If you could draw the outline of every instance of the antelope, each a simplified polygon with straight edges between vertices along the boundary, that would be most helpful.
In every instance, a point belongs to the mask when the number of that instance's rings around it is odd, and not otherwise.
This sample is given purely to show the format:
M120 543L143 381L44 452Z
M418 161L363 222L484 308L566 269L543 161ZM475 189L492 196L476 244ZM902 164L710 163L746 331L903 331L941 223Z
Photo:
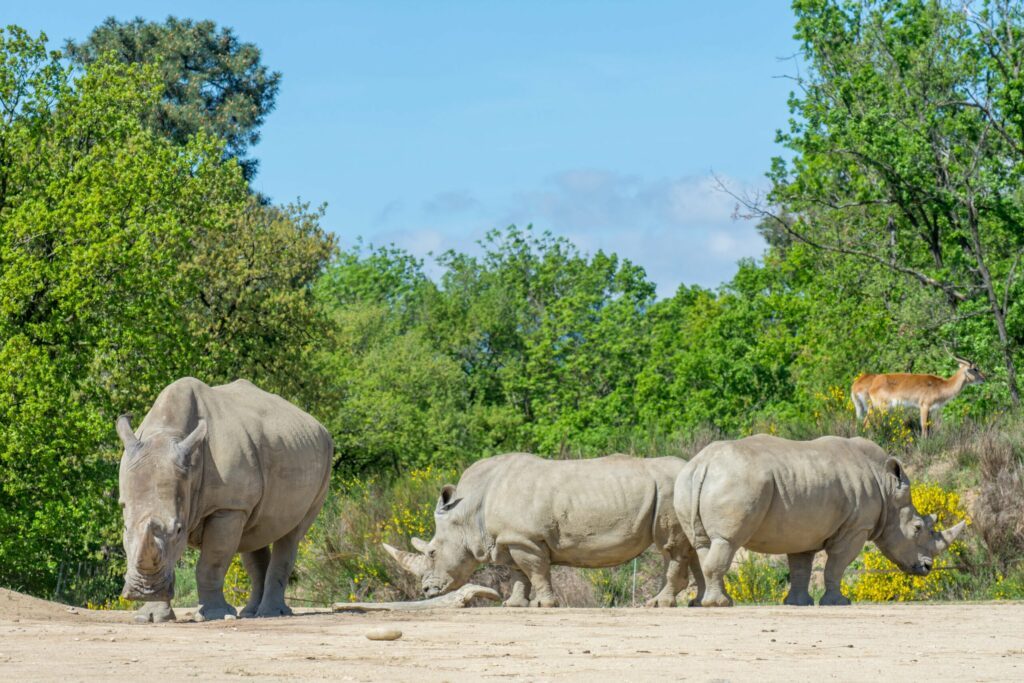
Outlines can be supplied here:
M928 436L928 418L930 413L938 411L945 404L954 398L968 385L981 383L986 380L974 362L953 355L960 368L948 379L928 374L893 373L889 374L863 374L856 379L851 388L851 396L858 419L863 419L866 427L869 407L880 409L904 407L918 407L920 411L921 433L922 437Z

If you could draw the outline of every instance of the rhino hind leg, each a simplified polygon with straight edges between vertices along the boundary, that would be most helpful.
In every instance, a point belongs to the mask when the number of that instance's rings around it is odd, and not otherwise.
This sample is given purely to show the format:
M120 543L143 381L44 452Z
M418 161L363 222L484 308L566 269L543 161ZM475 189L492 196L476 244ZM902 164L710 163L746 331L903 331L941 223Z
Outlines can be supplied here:
M313 523L321 508L327 489L326 482L324 488L301 522L290 532L273 543L265 578L262 599L256 612L257 617L291 616L293 612L285 602L285 591L296 560L299 544Z
M687 553L663 551L665 562L665 569L662 589L657 595L646 602L645 607L673 607L676 603L676 596L687 587L689 577L688 560Z
M822 606L844 606L850 604L850 600L841 593L841 583L844 571L857 556L867 540L867 533L862 533L855 536L843 537L834 541L826 546L827 557L824 572L825 592L818 604Z
M526 547L522 546L514 546L509 548L510 555L515 563L527 576L535 591L535 598L529 602L531 607L557 607L557 601L552 588L550 574L550 560L547 551L537 546Z
M512 570L512 591L510 597L502 604L507 607L529 607L530 603L531 583L527 576L519 569L514 567Z
M815 552L798 553L787 555L790 572L790 590L782 602L787 605L800 606L806 606L815 604L809 593L809 584Z
M737 548L724 538L711 538L710 547L699 547L697 551L699 556L699 562L704 576L705 586L704 596L701 601L701 607L723 607L732 606L733 602L725 588L724 579Z
M197 585L199 597L199 607L195 616L196 621L209 621L237 615L236 609L226 601L223 594L224 579L237 548L246 519L245 513L239 511L225 511L211 516L206 521L203 533L200 555L196 568Z
M138 623L159 623L177 620L176 616L169 602L161 601L155 602L145 602L135 613L134 620Z
M266 576L271 557L270 547L266 547L250 552L242 553L242 561L251 584L251 589L248 601L238 616L244 618L255 617L263 597Z
M698 560L698 555L695 551L691 551L689 557L689 568L697 587L697 594L688 604L689 607L697 607L701 606L706 589L705 579Z

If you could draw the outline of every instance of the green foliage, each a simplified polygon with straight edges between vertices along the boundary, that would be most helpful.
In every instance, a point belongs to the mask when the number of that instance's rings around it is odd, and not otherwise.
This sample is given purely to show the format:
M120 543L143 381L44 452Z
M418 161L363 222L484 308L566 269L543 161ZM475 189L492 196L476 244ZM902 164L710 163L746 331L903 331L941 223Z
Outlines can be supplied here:
M67 41L66 54L76 65L87 66L109 55L126 64L154 64L163 87L160 102L143 113L147 125L176 144L183 145L199 131L224 141L226 155L239 161L248 180L255 175L258 161L245 158L246 152L259 141L259 128L273 108L281 77L280 73L268 71L262 63L260 50L254 44L241 42L230 28L219 28L211 21L194 21L170 16L162 23L148 22L139 17L122 23L110 16L81 43Z
M274 209L253 203L236 162L223 160L222 143L201 133L178 146L141 123L160 100L162 87L156 68L99 58L76 81L45 48L45 38L31 39L14 27L5 30L0 45L0 94L7 106L0 133L4 157L0 219L0 498L0 584L77 601L115 593L120 571L116 473L120 449L112 427L116 415L130 410L140 414L167 383L187 374L216 382L246 375L294 399L301 399L302 382L310 373L297 371L320 318L309 286L331 252L332 244L305 208Z
M321 604L343 601L393 600L420 597L422 593L418 580L398 568L383 551L381 543L411 551L410 539L415 536L426 540L433 536L433 512L442 485L457 482L458 472L454 469L427 468L407 470L401 477L384 480L374 477L359 479L341 479L334 482L332 492L316 522L301 545L296 570L302 589L302 597Z

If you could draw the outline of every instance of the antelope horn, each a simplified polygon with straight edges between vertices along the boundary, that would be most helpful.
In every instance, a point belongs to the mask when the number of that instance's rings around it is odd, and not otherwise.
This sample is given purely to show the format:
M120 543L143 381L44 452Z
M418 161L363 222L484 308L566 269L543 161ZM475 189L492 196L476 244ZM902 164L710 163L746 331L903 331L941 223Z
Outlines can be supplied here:
M417 577L422 576L429 568L429 563L428 558L423 555L400 550L393 547L385 543L381 543L384 549L396 562L401 568Z

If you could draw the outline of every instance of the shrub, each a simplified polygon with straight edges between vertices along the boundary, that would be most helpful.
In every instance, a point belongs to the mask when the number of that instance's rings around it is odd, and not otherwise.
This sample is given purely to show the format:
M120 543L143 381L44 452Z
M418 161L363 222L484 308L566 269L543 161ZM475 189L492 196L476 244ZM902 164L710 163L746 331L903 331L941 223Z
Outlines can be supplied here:
M397 567L382 549L381 544L385 543L411 551L410 539L414 536L430 539L433 529L433 511L441 485L457 480L457 471L428 466L389 481L383 481L375 477L337 482L322 511L300 548L296 571L300 579L303 598L322 604L341 601L390 600L420 597L420 582Z
M770 558L753 553L747 553L725 577L726 590L737 604L780 604L785 597L789 578L787 569L778 565Z
M853 599L860 601L901 601L935 599L949 594L956 582L956 577L951 570L956 566L965 548L963 540L958 540L944 553L934 559L933 570L926 576L912 576L904 573L872 546L863 552L850 573L854 577L846 583L847 594ZM937 518L935 528L940 530L953 525L967 516L959 495L934 484L917 484L911 488L912 503L921 515L935 514Z

